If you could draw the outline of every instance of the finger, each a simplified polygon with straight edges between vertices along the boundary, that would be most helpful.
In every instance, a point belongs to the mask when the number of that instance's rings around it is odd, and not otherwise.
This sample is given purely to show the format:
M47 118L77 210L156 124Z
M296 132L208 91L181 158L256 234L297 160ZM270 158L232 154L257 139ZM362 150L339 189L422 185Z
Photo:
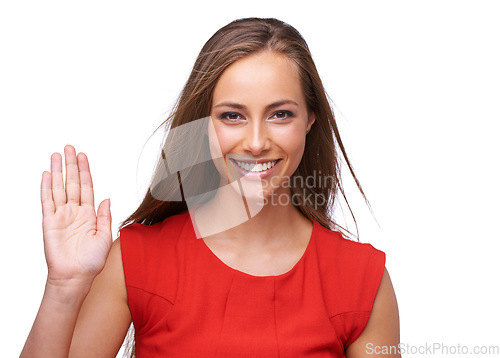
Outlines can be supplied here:
M52 188L52 192L53 200L55 205L55 209L66 204L66 194L64 188L63 182L62 163L62 156L58 153L54 153L51 157L51 166Z
M66 176L66 181L65 185L66 189L67 201L70 204L80 204L80 183L79 172L77 162L76 155L74 147L70 145L66 145L64 149L65 154Z
M46 171L42 172L41 191L41 195L42 213L44 217L54 213L55 208L54 203L52 196L51 181L51 173Z
M94 197L93 184L91 175L87 156L83 153L79 153L77 157L79 172L80 170L80 176L81 196L80 200L82 205L85 204L92 205L90 206L94 207Z
M100 204L97 213L97 217L96 228L98 233L105 234L109 234L111 237L111 222L110 203L110 199L104 199Z

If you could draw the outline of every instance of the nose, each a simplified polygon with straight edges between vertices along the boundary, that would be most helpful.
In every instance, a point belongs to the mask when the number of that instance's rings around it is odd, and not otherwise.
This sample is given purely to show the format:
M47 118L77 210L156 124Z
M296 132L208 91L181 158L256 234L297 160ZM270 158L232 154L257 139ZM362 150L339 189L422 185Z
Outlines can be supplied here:
M243 149L254 156L258 155L269 150L271 142L269 133L266 125L259 121L252 121L250 125L248 125L243 142Z

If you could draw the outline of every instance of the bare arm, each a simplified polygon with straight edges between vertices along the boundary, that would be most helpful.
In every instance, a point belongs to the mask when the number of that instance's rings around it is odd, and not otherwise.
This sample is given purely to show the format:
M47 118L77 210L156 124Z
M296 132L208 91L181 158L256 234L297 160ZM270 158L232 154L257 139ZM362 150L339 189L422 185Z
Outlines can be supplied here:
M401 357L397 350L400 341L399 320L399 316L396 298L390 277L385 269L369 320L363 332L347 349L346 354L346 358L366 358L370 357L397 358Z
M20 357L68 357L71 348L71 356L89 356L89 352L100 352L90 355L102 357L106 356L114 357L120 346L115 342L122 341L130 322L130 315L127 304L119 240L112 244L110 204L108 200L102 201L95 215L93 188L87 157L81 152L77 157L73 147L68 144L65 148L66 170L66 182L63 184L62 159L59 153L54 153L51 158L51 172L44 172L42 176L41 191L44 248L48 267L48 274L45 290L39 310Z
M104 269L94 280L92 287L81 308L76 325L70 351L70 357L115 357L123 342L131 322L131 316L127 301L126 289L120 249L120 239L118 238L113 244Z

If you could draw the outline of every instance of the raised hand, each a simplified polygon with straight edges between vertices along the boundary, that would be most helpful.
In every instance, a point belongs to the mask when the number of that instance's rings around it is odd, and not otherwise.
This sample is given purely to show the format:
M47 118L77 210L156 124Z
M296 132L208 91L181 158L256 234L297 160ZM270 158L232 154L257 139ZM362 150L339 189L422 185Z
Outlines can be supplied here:
M51 172L44 171L42 175L41 188L41 197L43 217L43 235L45 252L48 268L48 283L54 285L89 284L103 268L112 244L110 202L108 198L100 203L96 216L94 204L94 198L93 185L87 157L83 152L76 155L74 147L67 144L64 149L66 170L66 180L63 184L62 159L60 153L54 153L51 157Z

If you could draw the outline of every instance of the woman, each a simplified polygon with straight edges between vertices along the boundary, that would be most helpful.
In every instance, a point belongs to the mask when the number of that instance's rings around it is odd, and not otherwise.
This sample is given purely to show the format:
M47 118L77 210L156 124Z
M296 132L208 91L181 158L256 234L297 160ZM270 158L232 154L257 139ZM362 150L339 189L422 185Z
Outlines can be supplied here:
M122 225L119 238L112 243L110 201L104 199L95 215L91 177L87 157L69 145L65 147L66 186L63 182L61 155L54 153L51 159L51 172L43 172L41 188L44 240L49 276L40 309L21 356L91 356L116 356L132 321L135 328L135 352L138 357L170 356L179 357L332 357L399 356L394 349L399 343L398 311L393 288L385 267L385 255L371 246L344 239L334 228L341 229L331 219L330 210L342 189L339 168L341 154L351 169L323 88L305 41L295 29L276 19L249 18L235 21L220 29L203 47L173 113L166 122L170 129L148 192L141 205Z

